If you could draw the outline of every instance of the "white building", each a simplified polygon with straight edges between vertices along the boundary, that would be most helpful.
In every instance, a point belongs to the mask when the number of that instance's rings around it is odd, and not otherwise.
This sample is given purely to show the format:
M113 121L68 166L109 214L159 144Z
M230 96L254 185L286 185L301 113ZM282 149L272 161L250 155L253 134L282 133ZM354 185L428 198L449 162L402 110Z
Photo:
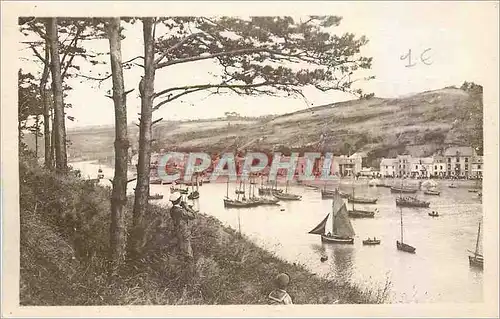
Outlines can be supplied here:
M433 174L433 165L434 159L431 157L425 157L421 158L411 158L409 159L410 171L410 176L414 178L418 177L423 178L428 178L432 176Z
M474 178L482 178L483 176L483 167L484 165L483 160L483 156L476 156L472 159L471 168L471 176Z
M382 158L381 162L380 163L380 173L382 177L387 177L392 176L390 177L396 176L397 172L398 159L390 158Z

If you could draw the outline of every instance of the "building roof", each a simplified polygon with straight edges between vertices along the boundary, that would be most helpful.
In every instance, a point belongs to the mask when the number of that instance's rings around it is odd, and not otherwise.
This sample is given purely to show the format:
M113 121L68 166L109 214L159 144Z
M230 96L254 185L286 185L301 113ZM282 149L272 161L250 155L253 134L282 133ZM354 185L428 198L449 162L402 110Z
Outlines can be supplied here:
M455 156L457 155L457 151L460 156L472 156L474 155L474 151L472 147L468 146L457 146L453 147L450 147L445 150L444 155L445 156Z
M397 159L391 158L383 158L380 163L380 165L394 165L395 162L397 162Z

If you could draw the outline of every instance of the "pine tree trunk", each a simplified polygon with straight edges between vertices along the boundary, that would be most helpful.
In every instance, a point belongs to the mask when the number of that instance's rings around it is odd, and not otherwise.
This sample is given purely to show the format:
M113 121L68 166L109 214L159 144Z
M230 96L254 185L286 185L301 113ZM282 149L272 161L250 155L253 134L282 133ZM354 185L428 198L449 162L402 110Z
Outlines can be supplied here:
M148 206L150 171L151 141L152 112L154 88L154 79L155 75L154 56L153 18L143 18L143 31L145 51L144 56L145 60L144 64L145 74L139 85L139 89L141 96L141 114L139 142L139 155L137 169L137 182L135 190L135 199L133 213L133 220L129 250L131 258L139 258L142 254L147 241L146 224L144 219Z
M47 35L50 40L51 62L52 84L54 99L54 125L53 129L55 130L55 146L56 168L59 171L65 171L67 167L66 141L64 108L63 95L63 91L59 50L58 35L56 18L47 18Z
M39 89L43 105L43 112L44 134L44 149L45 167L50 169L52 166L51 146L51 142L50 121L51 121L50 114L50 106L47 95L46 86L48 79L50 68L50 56L49 45L46 39L45 44L45 62Z
M113 86L113 97L115 112L115 158L113 186L111 204L110 248L111 246L110 257L113 267L117 265L125 259L126 245L125 211L127 199L126 194L127 187L128 157L128 151L129 145L127 129L127 120L126 97L124 86L121 49L120 26L120 18L110 18L108 26L108 35L110 47L110 55Z
M52 164L51 168L54 168L55 166L55 150L56 132L54 128L55 128L55 121L53 111L51 113L51 124L52 128L51 133L51 152L50 150L51 164Z
M38 142L39 134L38 136L39 128L39 114L35 115L35 157L38 161Z

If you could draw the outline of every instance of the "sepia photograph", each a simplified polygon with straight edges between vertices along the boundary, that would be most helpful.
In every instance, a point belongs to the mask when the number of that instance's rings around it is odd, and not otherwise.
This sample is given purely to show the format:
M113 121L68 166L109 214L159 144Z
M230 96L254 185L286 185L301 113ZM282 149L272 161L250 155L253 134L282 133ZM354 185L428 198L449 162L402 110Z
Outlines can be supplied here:
M86 3L2 2L2 279L3 303L11 303L5 317L47 310L53 316L73 315L72 308L84 313L119 315L105 306L117 306L139 317L156 308L129 308L136 306L169 306L160 315L178 314L175 309L191 309L191 316L217 315L215 305L227 315L251 315L252 306L261 306L258 316L362 316L352 305L361 305L368 317L420 315L419 306L438 316L498 317L498 2L247 2L235 3L185 2L118 2Z

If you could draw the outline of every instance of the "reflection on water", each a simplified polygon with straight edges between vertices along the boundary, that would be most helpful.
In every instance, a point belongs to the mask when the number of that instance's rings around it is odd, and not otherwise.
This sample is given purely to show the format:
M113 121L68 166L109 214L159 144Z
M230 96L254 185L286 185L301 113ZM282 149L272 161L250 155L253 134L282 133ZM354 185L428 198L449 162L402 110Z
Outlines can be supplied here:
M337 245L323 244L327 253L329 257L330 271L333 275L333 279L350 281L352 276L353 268L353 264L355 251L353 245Z
M289 261L302 264L318 275L341 279L347 279L369 288L383 287L387 279L392 283L392 302L482 302L483 272L469 268L467 250L474 250L477 233L477 226L482 214L482 205L476 193L468 193L467 188L455 188L441 187L441 196L428 196L419 191L416 196L431 202L430 209L403 208L404 222L404 241L416 248L416 254L409 254L396 250L396 242L400 237L400 213L395 204L396 194L391 194L390 189L356 185L356 195L380 198L376 205L355 205L360 209L378 209L379 213L372 219L353 219L352 224L356 233L354 245L321 244L320 236L308 234L325 216L331 210L332 200L322 200L319 191L291 186L289 191L303 196L303 201L281 202L280 206L259 207L248 209L225 209L222 200L226 193L226 185L210 183L200 187L200 199L193 202L195 209L199 208L201 212L215 217L236 230L241 226L241 231L258 245ZM167 203L170 190L169 185L151 185L151 193L164 193L164 199L155 202L163 205ZM75 165L84 171L83 176L96 174L98 166L87 163ZM362 246L362 240L370 237L377 237L382 243L376 246ZM112 169L102 167L106 178L102 183L108 183L107 178L112 176ZM436 209L440 216L434 219L426 214ZM234 197L235 186L231 185L229 192ZM328 260L321 263L320 256L327 256ZM345 190L349 190L351 182L346 182ZM128 190L132 191L135 183L130 183Z

